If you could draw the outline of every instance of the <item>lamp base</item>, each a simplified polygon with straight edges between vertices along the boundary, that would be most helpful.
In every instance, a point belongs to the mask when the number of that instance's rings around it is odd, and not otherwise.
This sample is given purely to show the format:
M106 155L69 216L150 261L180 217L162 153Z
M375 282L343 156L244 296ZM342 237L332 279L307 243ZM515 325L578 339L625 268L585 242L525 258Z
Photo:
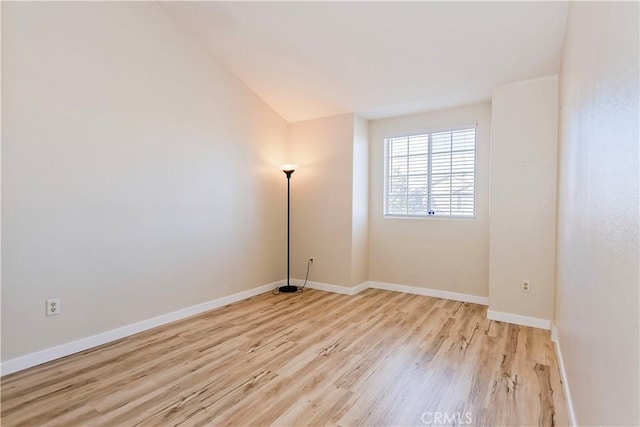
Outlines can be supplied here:
M298 291L298 287L296 286L286 285L288 286L283 286L278 288L279 290L279 292L288 293L293 293Z

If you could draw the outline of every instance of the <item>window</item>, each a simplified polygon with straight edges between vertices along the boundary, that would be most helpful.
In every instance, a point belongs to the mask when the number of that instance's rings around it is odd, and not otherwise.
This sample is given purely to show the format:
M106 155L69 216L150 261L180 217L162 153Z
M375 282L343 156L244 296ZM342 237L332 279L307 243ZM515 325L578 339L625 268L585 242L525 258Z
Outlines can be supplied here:
M461 129L390 138L385 140L385 201L384 214L389 216L446 217L475 217L475 211L476 127L469 127Z

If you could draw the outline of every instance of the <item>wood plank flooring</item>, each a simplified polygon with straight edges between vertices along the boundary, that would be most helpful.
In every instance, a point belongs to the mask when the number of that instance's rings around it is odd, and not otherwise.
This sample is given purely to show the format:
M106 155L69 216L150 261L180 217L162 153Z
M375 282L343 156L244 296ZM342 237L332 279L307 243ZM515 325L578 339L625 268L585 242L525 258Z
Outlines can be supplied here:
M351 425L357 426L412 425L480 425L545 426L569 424L556 358L547 331L486 320L486 306L372 289L350 296L307 289L302 293L273 295L268 293L1 378L1 426L84 425L132 426L267 425Z

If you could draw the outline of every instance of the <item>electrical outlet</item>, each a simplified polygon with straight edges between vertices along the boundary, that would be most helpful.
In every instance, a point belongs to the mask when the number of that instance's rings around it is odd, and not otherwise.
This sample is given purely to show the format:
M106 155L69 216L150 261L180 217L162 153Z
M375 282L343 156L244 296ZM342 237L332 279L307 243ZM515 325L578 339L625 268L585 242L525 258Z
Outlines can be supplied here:
M531 291L531 285L529 280L522 280L521 285L521 291L526 293L530 293Z
M58 315L60 312L60 301L59 297L54 299L47 299L46 302L46 316L51 316Z
M315 257L311 257L309 258L309 262L312 266L313 265L315 261L314 258Z

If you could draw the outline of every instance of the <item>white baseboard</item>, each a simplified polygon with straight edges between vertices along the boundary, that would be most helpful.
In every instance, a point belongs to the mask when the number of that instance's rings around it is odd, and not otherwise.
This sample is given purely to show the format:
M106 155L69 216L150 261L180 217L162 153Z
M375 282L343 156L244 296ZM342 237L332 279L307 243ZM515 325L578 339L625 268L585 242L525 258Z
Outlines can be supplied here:
M556 325L555 322L552 322L551 324L550 337L551 341L555 343L558 341L558 330Z
M374 281L368 281L368 287L378 289L394 291L412 294L434 297L465 302L478 304L488 306L488 298L474 295L453 292L434 289L410 286Z
M519 325L526 326L534 327L547 330L551 330L551 320L532 317L497 311L491 310L487 310L487 318L491 320L495 320Z
M63 357L147 330L245 299L271 290L284 284L283 280L279 281L189 307L112 330L53 347L15 358L1 363L0 368L0 375L6 375ZM488 306L488 298L479 296L426 288L372 281L365 282L353 287L335 285L318 282L308 281L306 286L314 289L348 295L354 295L369 288L387 290L479 304ZM551 329L551 321L547 320L488 310L487 318L521 325L530 326L546 329ZM299 280L300 286L303 281Z
M307 287L314 289L331 292L349 295L354 295L366 289L368 282L364 282L354 287L348 287L316 282L311 281L307 281Z
M566 402L570 426L578 426L577 422L571 396L570 389L565 368L565 366L559 342L558 331L557 325L553 322L551 326L551 338L554 343L558 364Z
M236 302L271 290L276 287L279 282L275 282L196 305L182 309L122 327L63 344L22 356L3 362L0 367L0 375L6 375L82 351L156 327L160 326L198 314L216 308Z

